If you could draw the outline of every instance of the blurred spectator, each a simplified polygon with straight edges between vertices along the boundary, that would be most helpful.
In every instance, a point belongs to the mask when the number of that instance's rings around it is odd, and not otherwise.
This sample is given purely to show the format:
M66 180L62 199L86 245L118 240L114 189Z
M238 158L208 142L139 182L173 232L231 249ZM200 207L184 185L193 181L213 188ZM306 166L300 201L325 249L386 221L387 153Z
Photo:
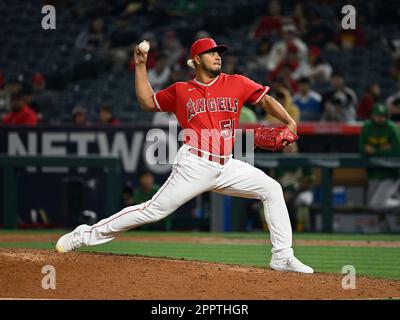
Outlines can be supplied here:
M400 54L393 58L391 70L391 74L393 78L396 82L396 83L400 83Z
M178 63L181 65L185 65L186 51L184 47L182 45L179 39L174 31L170 31L168 32L167 32L164 38L163 46L163 50L165 53L167 57L167 62L169 66L170 66L174 65Z
M148 71L148 75L149 81L153 88L154 92L156 92L164 88L168 81L170 76L171 72L170 66L167 63L167 56L165 53L161 52L161 53L157 55L157 60L156 64L154 68Z
M250 108L244 105L241 110L240 115L239 122L240 124L251 123L257 123L258 121L256 113Z
M22 88L24 83L25 78L23 74L21 74L14 78L12 78L9 82L8 80L7 89L8 93L11 97L14 93L18 93Z
M282 9L279 1L275 0L269 1L267 14L263 16L256 20L250 31L249 35L250 39L253 39L265 36L269 38L273 37L277 38L281 33L282 23L283 18L281 14Z
M108 42L105 33L106 33L103 18L95 18L90 25L88 30L85 30L80 33L76 39L75 44L76 48L85 53L92 53L102 58L104 58L106 54L106 51L108 47Z
M88 29L81 32L76 39L75 46L81 54L75 58L74 69L74 76L76 79L96 77L101 68L106 66L108 50L108 42L106 38L104 27L104 21L100 18L95 18L91 23Z
M23 88L18 92L13 93L11 97L11 111L4 116L2 120L2 124L19 125L37 125L38 119L36 114L30 107L26 102L30 99L26 97L28 97L31 93L29 89Z
M8 89L6 85L3 72L0 69L0 119L2 119L4 115L10 111L10 96L8 92Z
M301 64L298 57L298 53L297 48L296 48L292 46L289 50L286 59L284 60L285 64L290 64L292 72L290 77L296 81L301 78L306 77L309 75L310 71L310 67L308 61L305 61Z
M32 78L32 85L34 90L31 104L32 108L37 112L41 123L50 123L54 121L56 116L56 99L54 95L46 89L46 81L44 77L41 73L35 73Z
M298 83L299 87L298 93L294 95L293 99L294 105L295 103L300 110L301 116L300 121L319 121L321 117L321 106L322 98L320 94L315 91L311 90L311 81L307 78L301 78Z
M109 38L111 48L117 48L124 49L124 50L128 48L136 41L137 41L137 35L136 33L131 27L129 18L123 17L121 17L117 22L116 28L114 29Z
M372 108L378 101L379 103L380 93L380 89L379 84L375 83L371 85L370 85L365 92L363 97L361 99L357 109L357 115L358 119L365 120L369 119Z
M313 193L311 189L315 183L315 176L311 168L286 168L280 167L274 170L274 176L281 185L283 190L283 194L287 205L290 218L293 230L298 231L296 232L310 231L311 227L309 208L313 202ZM297 142L289 145L282 150L283 153L288 154L298 154L299 152Z
M22 97L24 103L28 105L32 110L32 105L31 107L34 92L32 84L29 82L23 82L22 85L21 89L19 92ZM37 112L34 109L35 113Z
M361 20L357 19L357 24L356 22L357 27L354 29L344 29L339 26L339 32L335 35L334 40L337 46L342 49L346 50L351 49L355 47L365 47L366 43L366 35L362 25ZM338 20L337 24L340 25L340 23Z
M299 34L302 35L306 32L308 23L308 20L306 16L305 17L305 12L303 4L299 1L294 4L293 11L291 18L293 22L299 31Z
M323 100L323 111L322 120L325 121L350 122L355 121L356 117L356 113L357 99L355 92L351 89L345 85L344 79L344 75L340 72L337 71L332 74L331 81L331 89L324 95Z
M310 79L312 83L321 84L327 83L329 80L332 72L332 68L330 64L322 59L320 55L320 49L316 47L312 47L309 52L308 59L308 63L300 63L297 56L297 49L292 46L289 50L287 56L281 63L281 65L271 74L275 74L279 69L283 65L289 64L291 68L291 73L290 77L295 80L306 77Z
M257 51L255 56L250 60L247 66L247 68L250 72L253 71L258 71L267 70L268 58L270 46L267 40L266 39L262 39L259 43L257 47Z
M160 186L154 183L154 178L153 174L149 171L145 171L141 173L140 173L139 177L140 187L134 191L133 195L134 203L134 204L138 204L143 203L149 200L156 194L160 187Z
M230 52L228 51L224 56L222 63L223 72L227 74L236 74L241 73L241 70L239 68L239 58L237 54L235 52L231 51Z
M292 72L291 74L291 78L295 80L298 80L299 78L306 77L308 76L310 72L310 68L308 60L306 61L301 61L297 47L291 45L288 49L287 55L286 58L280 63L289 64L291 67Z
M316 47L314 47L310 49L309 60L309 71L308 75L314 84L315 83L321 83L328 82L331 77L332 71L332 67L329 63L329 62L324 61L320 53L320 49Z
M293 65L289 63L285 63L280 66L275 71L270 73L268 77L269 82L271 83L275 81L276 81L282 85L286 88L292 93L296 93L298 90L298 86L297 82L292 78Z
M400 84L400 35L398 35L398 36L392 39L386 39L386 42L392 53L392 61L391 74L393 78L396 82L398 84Z
M5 87L3 90L3 109L0 109L0 119L3 119L4 116L11 111L12 107L11 108L11 103L12 97L17 95L21 90L23 86L24 82L24 76L25 75L21 74L11 79L7 82Z
M343 93L339 92L340 93L336 93L327 100L325 101L324 106L324 110L321 119L322 121L335 122L341 122L346 123L350 122L355 121L355 111L346 107L347 103L346 97Z
M104 105L100 107L99 112L99 124L104 125L112 125L112 126L121 124L120 123L120 120L116 118L115 117L114 115L111 107L107 105Z
M72 109L72 122L74 125L81 126L85 126L89 124L87 117L87 109L82 106L78 105Z
M122 69L126 65L134 47L137 40L137 33L130 29L130 26L128 18L120 18L117 23L117 27L112 33L109 38L110 43L109 58L112 65L113 71L117 71Z
M308 21L307 28L307 32L305 36L306 43L310 46L314 46L321 49L325 48L326 44L333 40L333 29L329 20L323 18L321 10L318 9L318 7L315 7L310 10L310 15Z
M400 100L400 83L398 83L397 85L397 89L398 88L396 92L392 94L386 99L385 104L388 106L390 114L391 113L396 113L396 108L395 101Z
M165 87L169 86L177 82L190 80L190 78L187 72L186 71L187 69L184 70L180 65L176 64L171 68L171 72L169 78Z
M178 124L175 114L170 112L156 112L153 117L152 124L154 126L168 126L170 123L176 125Z
M397 36L392 39L385 39L387 40L387 44L392 52L392 57L394 58L400 56L400 34L397 35Z
M279 87L277 91L275 97L276 95L276 100L281 104L292 118L297 122L300 120L300 112L299 108L295 105L293 104L292 99L292 98L289 91L283 87ZM276 124L281 124L281 122L270 114L268 114L266 118L266 119L269 123Z
M375 104L372 110L371 119L364 123L360 136L360 150L361 154L367 157L371 156L378 157L400 157L400 139L399 130L395 124L388 119L388 110L383 104ZM399 173L398 168L368 168L367 171L369 181L367 194L368 204L374 210L380 213L380 217L383 223L385 219L384 212L393 207L397 208L400 207L400 200L393 198L400 184ZM389 230L380 230L384 232Z
M307 58L307 53L308 51L307 46L301 39L297 37L297 29L293 24L289 24L282 27L283 36L282 40L275 43L271 49L269 56L268 63L268 70L273 71L280 65L282 61L288 57L288 52L296 56L296 60L299 66L301 66L308 63Z

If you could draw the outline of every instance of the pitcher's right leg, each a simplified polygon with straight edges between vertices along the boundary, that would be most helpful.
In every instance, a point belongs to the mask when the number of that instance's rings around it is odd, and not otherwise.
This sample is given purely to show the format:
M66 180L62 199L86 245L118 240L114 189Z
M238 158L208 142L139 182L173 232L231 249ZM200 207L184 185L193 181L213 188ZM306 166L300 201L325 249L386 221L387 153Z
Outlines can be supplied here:
M88 246L101 244L113 240L118 233L149 223L155 222L164 218L188 201L198 195L210 189L214 184L219 172L215 167L205 165L201 159L193 155L183 155L180 160L179 164L175 165L168 179L152 199L144 203L126 208L108 218L102 220L92 226L82 225L59 239L56 246L57 251L62 252L68 252L84 245Z
M192 197L188 195L183 197L179 196L179 186L182 182L183 174L179 168L174 168L169 178L155 195L148 201L140 204L124 208L119 212L109 217L98 222L89 229L84 231L84 245L95 245L104 243L113 239L117 233L132 229L145 224L156 222L166 217L187 201ZM194 196L196 195L195 190L189 192Z

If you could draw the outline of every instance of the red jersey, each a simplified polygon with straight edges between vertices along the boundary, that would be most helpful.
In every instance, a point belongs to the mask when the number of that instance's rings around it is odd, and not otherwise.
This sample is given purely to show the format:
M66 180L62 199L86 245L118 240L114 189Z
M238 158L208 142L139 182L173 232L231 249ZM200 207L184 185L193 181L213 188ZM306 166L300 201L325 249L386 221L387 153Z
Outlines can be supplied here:
M180 126L184 129L184 143L188 144L196 148L218 155L231 155L234 141L234 130L238 127L240 112L242 107L245 102L256 105L269 90L269 86L263 86L241 75L230 75L222 73L210 82L206 84L200 82L195 79L185 82L178 82L154 94L154 101L159 111L164 112L171 112L175 114Z
M38 119L36 113L27 105L23 105L19 112L10 112L3 117L3 121L1 121L5 124L24 125L35 125L38 123Z

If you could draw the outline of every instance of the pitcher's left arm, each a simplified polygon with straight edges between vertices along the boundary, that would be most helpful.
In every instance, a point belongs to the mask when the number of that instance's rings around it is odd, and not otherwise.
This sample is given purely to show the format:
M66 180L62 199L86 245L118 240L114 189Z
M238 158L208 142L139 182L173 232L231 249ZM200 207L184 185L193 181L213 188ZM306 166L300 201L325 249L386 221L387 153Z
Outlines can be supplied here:
M297 125L293 118L291 117L281 104L277 101L271 96L267 95L265 95L261 100L259 103L263 108L264 110L276 118L284 123L293 133L297 133Z

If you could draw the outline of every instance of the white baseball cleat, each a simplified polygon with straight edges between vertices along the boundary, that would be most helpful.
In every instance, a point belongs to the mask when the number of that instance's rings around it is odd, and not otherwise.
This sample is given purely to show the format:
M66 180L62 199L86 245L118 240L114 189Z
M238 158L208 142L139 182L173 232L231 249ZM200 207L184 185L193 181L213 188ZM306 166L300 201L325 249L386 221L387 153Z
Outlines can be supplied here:
M65 253L76 249L83 246L84 245L83 236L84 231L88 231L91 227L89 225L83 224L85 225L81 225L76 228L71 232L66 234L59 238L59 239L56 244L56 250L61 253Z
M293 255L292 257L279 259L277 258L272 257L271 259L270 266L271 269L280 271L289 272L309 273L308 274L314 273L314 270L310 267L304 264L295 257Z

